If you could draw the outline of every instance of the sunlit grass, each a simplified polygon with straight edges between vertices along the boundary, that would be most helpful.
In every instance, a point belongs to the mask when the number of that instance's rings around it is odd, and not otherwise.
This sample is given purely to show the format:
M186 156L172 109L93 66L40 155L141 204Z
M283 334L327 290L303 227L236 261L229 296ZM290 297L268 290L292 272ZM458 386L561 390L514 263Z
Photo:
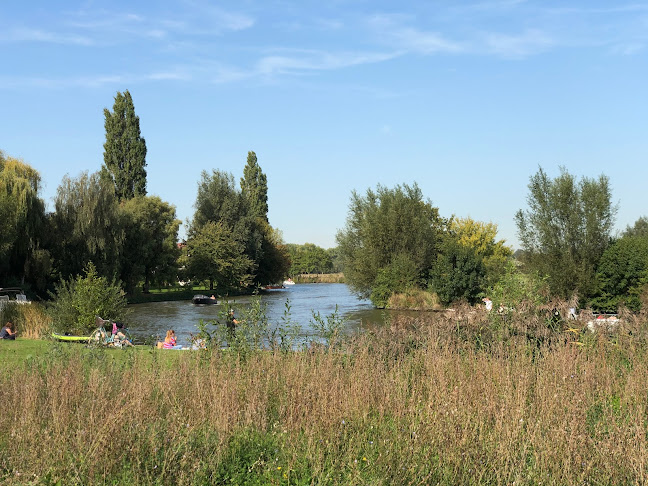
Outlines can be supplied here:
M0 399L5 413L0 414L0 482L22 484L37 480L55 483L218 484L637 484L646 483L648 394L644 383L648 372L646 327L637 319L613 336L540 332L541 321L490 322L483 313L458 310L454 315L433 314L434 322L417 319L393 323L391 328L360 336L338 348L296 352L255 352L242 359L230 351L172 353L147 349L131 352L95 350L80 353L73 346L53 346L0 376Z

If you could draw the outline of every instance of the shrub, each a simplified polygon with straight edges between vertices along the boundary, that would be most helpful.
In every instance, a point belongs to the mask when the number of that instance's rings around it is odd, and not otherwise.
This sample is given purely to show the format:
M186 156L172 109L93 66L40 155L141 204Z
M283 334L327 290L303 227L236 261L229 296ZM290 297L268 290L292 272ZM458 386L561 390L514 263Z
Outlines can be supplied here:
M126 314L126 303L125 295L119 284L98 275L95 265L91 262L85 267L85 276L81 276L68 280L62 280L55 288L55 292L50 294L53 300L49 309L55 329L62 332L81 333L91 332L95 325L96 317L114 320L122 319Z

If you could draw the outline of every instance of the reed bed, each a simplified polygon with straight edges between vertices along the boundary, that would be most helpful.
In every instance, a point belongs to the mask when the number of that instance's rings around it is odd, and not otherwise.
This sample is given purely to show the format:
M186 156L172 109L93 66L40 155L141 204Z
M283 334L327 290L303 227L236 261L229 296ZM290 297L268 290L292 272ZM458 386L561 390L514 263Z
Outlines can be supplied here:
M177 354L170 362L161 351L131 353L118 360L101 350L85 353L54 346L48 356L28 360L21 369L0 374L0 456L0 480L6 484L98 484L115 483L166 484L645 484L648 480L647 422L648 414L646 331L642 319L634 319L613 335L590 335L559 331L545 332L543 319L498 323L468 309L450 314L394 322L391 328L352 338L342 346L287 353L256 352L244 358L222 351Z

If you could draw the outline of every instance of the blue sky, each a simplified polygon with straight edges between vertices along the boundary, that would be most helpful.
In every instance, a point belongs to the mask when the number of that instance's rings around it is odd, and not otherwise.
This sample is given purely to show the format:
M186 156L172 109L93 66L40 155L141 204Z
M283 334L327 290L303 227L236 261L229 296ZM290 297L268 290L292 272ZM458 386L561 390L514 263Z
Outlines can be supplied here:
M314 243L326 248L335 246L335 233L345 225L351 191L416 182L444 217L453 215L497 223L502 238L517 246L514 212L526 206L528 180L541 165L552 177L558 175L560 165L576 176L608 175L618 207L617 226L619 230L647 213L648 157L648 1L477 1L308 1L241 0L236 2L184 1L48 1L0 2L0 149L40 170L49 207L63 176L98 171L103 161L104 125L103 108L111 109L116 91L130 90L147 144L148 191L175 205L179 219L191 219L201 170L220 169L241 177L248 150L254 150L269 182L269 219L289 243Z

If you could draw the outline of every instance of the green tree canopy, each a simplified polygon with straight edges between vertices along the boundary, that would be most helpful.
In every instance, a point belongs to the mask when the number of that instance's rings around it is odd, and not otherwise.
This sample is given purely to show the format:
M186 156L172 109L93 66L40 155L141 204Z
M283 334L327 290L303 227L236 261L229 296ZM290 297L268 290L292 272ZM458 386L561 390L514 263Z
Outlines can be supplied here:
M644 216L638 218L632 227L630 226L627 227L622 236L631 236L648 237L648 218Z
M102 175L112 181L115 187L115 193L120 200L127 199L140 195L146 195L146 157L147 151L145 139L141 136L139 118L135 113L132 97L128 90L123 93L117 91L112 112L104 108L105 125L104 162L102 169Z
M244 170L244 175L241 179L241 189L242 195L248 206L248 214L268 222L268 198L267 193L268 191L267 178L259 166L255 152L248 152L247 161Z
M190 234L209 222L221 222L234 230L238 222L242 220L246 215L244 202L240 192L236 188L233 175L222 171L213 170L210 176L206 171L202 171L199 183L194 216L189 229ZM243 238L246 239L246 233Z
M420 190L415 183L413 186L403 185L390 189L379 185L375 191L369 189L364 197L353 192L345 228L337 233L338 247L345 271L345 278L354 292L360 296L370 298L378 277L382 270L381 285L385 286L383 269L390 267L397 258L399 263L398 267L406 266L413 273L413 280L423 285L437 255L440 242L440 235L446 223L439 216L437 208L433 207L429 201L424 201ZM387 291L395 290L397 285L394 281L393 286L387 285ZM404 257L408 259L407 265L403 264Z
M494 284L505 271L506 265L508 260L512 255L512 249L506 245L505 240L497 240L497 225L493 223L486 223L474 220L469 218L453 218L450 223L450 234L452 234L458 243L473 250L475 256L481 259L483 263L485 273L485 285Z
M252 275L253 261L244 252L244 243L240 241L228 226L222 222L209 221L198 229L187 241L186 255L186 265L188 274L199 280L209 281L210 289L223 294L241 290L249 286L252 282Z
M23 281L31 262L41 250L39 245L42 234L45 217L44 203L39 195L41 178L38 172L29 165L18 159L7 157L0 150L0 281L8 281L11 277Z
M453 235L448 234L444 237L441 249L430 273L430 286L438 296L440 301L446 305L459 300L464 300L472 304L477 301L485 285L486 279L486 269L484 263L484 257L480 255L475 247L462 243Z
M290 268L290 274L295 275L305 273L331 273L333 270L333 264L330 252L312 243L306 243L302 245L292 244L288 245L288 250L292 264Z
M177 245L178 230L181 223L176 217L175 207L156 196L138 196L124 202L121 207L124 214L125 232L122 272L122 279L128 292L132 292L139 281L144 280L144 292L148 292L152 279L174 278L177 267L176 262L179 256Z
M123 219L113 186L97 173L89 175L85 172L75 179L65 176L57 190L55 201L55 211L52 217L52 253L55 258L55 267L63 280L81 274L88 263L93 261L100 275L110 278L120 275L124 236Z
M602 174L598 179L582 178L579 182L563 168L557 178L551 180L541 168L530 180L527 200L529 208L525 211L519 210L516 215L516 222L527 269L548 276L548 281L552 294L564 298L570 298L576 293L583 298L593 294L596 288L595 270L598 261L609 244L617 208L612 203L612 196L608 178Z
M615 242L607 248L600 260L597 275L599 287L597 294L590 304L595 309L601 311L616 312L621 304L637 312L641 307L641 293L645 290L648 283L648 235L645 236L625 236Z

